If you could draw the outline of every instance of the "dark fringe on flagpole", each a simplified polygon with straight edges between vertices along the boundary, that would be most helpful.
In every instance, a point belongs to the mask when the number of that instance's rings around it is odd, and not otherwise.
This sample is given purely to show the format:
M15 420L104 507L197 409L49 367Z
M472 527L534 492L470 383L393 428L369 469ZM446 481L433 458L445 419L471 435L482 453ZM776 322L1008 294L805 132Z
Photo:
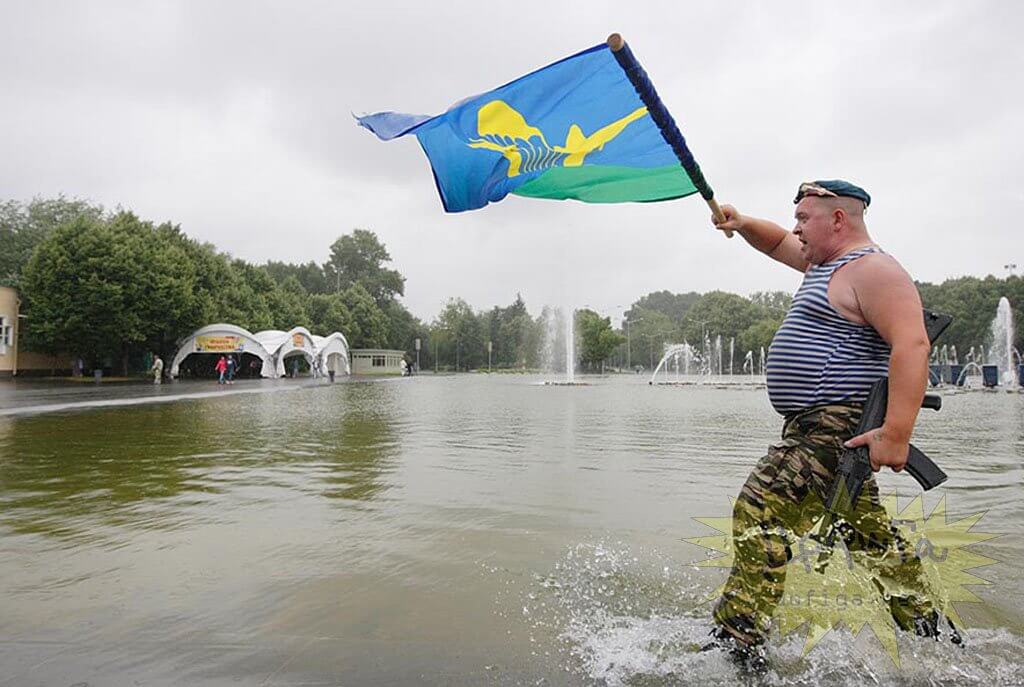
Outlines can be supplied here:
M671 147L697 190L705 200L712 200L715 194L705 179L699 166L687 146L685 139L679 130L673 118L661 100L648 76L631 51L629 47L618 34L612 34L607 41L614 56L644 104L667 144Z

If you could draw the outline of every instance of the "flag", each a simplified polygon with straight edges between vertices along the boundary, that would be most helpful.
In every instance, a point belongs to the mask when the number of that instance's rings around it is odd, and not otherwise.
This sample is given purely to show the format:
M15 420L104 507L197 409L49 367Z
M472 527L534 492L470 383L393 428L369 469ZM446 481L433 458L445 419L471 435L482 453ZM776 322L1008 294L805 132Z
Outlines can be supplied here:
M604 203L660 201L688 196L698 190L608 45L601 44L528 74L489 92L460 101L437 117L384 112L357 117L358 123L386 141L408 134L416 136L429 160L445 211L456 212L477 209L513 194L526 197Z

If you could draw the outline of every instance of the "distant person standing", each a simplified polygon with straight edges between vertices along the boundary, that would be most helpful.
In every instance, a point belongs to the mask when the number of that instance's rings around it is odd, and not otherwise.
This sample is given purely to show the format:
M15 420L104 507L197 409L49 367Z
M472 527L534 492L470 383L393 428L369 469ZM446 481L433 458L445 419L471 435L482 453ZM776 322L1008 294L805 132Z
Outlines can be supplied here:
M227 376L226 384L233 384L233 380L236 372L237 364L234 356L228 356L226 363L226 378Z
M154 359L150 370L153 375L153 383L158 385L162 383L163 362L159 355L154 354Z
M225 376L227 369L227 362L225 356L221 356L217 362L215 366L215 370L219 375L218 384L225 384Z

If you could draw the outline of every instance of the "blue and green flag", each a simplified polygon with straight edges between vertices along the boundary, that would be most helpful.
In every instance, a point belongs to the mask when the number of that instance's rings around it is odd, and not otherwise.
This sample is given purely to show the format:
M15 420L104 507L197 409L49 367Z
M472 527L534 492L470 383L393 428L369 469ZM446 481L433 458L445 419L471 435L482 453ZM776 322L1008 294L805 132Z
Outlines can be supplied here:
M357 117L357 122L385 141L411 133L417 137L428 158L446 212L470 211L500 200L510 193L525 197L578 200L593 203L644 202L674 199L695 193L698 189L680 162L681 157L666 140L637 91L617 57L605 43L554 63L484 94L461 101L442 114L434 117L386 112ZM648 104L668 117L651 86Z

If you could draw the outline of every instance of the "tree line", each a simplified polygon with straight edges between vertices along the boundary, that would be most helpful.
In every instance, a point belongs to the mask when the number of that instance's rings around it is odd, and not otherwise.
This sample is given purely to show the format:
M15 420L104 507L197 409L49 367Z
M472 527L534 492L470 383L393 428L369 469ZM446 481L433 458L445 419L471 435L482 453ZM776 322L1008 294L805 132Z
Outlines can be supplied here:
M188 237L177 224L149 222L126 210L109 211L88 202L63 198L0 202L0 284L19 288L23 302L25 343L35 351L81 355L90 365L129 368L149 350L169 359L181 338L207 323L230 322L254 331L304 326L316 334L343 332L353 348L388 348L406 351L408 359L438 370L565 368L566 313L546 307L534 318L519 293L510 304L476 312L463 298L451 298L432 321L424 324L404 307L405 277L392 267L389 252L372 231L358 228L332 242L324 262L251 264ZM768 347L792 300L789 294L776 291L743 296L722 291L674 293L660 290L637 299L618 321L587 307L574 311L576 359L582 368L656 366L666 343L687 341L698 346L707 336L734 340L737 357ZM965 352L972 346L990 346L990 327L1000 296L1007 296L1015 309L1015 323L1022 322L1018 307L1024 303L1024 278L960 277L938 284L918 283L925 306L954 315L955 321L941 341Z
M254 331L304 326L318 335L340 330L353 348L408 348L423 326L398 300L404 291L404 277L386 266L391 258L372 232L358 229L334 242L325 265L251 264L188 237L177 224L148 222L125 210L108 211L90 203L62 198L0 203L0 284L20 289L26 346L34 351L79 355L92 367L137 368L146 353L153 352L166 359L174 354L179 340L205 324L228 322Z

